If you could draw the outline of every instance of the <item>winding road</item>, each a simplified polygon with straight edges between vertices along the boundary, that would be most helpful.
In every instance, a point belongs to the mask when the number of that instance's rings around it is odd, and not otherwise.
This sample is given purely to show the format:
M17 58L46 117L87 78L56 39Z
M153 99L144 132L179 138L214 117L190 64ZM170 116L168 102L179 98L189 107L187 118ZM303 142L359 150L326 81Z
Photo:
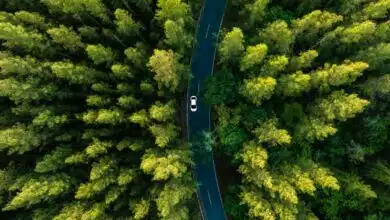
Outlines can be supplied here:
M211 110L211 106L203 103L200 97L200 91L204 86L204 81L206 77L211 75L213 71L216 48L219 32L222 22L226 4L226 0L204 0L203 7L199 19L196 34L196 42L191 60L191 66L192 76L189 83L187 98L187 124L188 136L190 143L194 143L202 132L211 130L211 121L210 116ZM193 149L206 149L198 144L192 144L195 165L194 173L197 183L198 181L197 192L202 216L204 220L227 220L224 210L223 205L218 184L213 156L213 152L209 150L201 151ZM190 111L189 100L192 95L198 96L197 105L197 112Z

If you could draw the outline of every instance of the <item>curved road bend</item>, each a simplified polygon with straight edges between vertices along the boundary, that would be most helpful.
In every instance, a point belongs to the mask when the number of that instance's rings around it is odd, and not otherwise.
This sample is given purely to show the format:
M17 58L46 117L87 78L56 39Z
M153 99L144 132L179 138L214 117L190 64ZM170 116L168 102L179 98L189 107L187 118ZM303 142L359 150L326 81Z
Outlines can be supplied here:
M198 97L197 104L197 111L192 113L189 109L189 103L187 104L187 121L189 141L193 142L202 131L210 131L211 127L210 114L211 110L211 106L203 103L199 96L200 91L204 86L204 81L206 77L212 74L213 70L216 47L219 32L223 17L226 4L226 0L204 0L202 11L198 23L196 34L196 42L192 56L191 65L192 77L189 82L187 102L189 102L190 97L194 95ZM201 211L204 220L226 220L226 218L220 193L218 184L212 150L204 154L194 150L195 173L195 177L199 185L197 189Z

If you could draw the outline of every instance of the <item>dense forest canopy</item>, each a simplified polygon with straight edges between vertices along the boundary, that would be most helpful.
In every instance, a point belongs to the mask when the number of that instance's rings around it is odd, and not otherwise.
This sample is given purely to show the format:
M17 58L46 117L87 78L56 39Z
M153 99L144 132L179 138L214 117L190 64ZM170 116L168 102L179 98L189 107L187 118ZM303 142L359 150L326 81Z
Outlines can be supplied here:
M195 185L190 172L192 162L188 146L182 137L179 109L188 79L190 54L185 52L192 48L195 23L192 13L198 13L196 3L192 6L180 0L125 0L12 0L0 2L0 205L0 219L178 219L200 219L195 193Z
M0 219L85 219L160 219L173 220L200 219L195 182L192 176L192 154L186 139L184 109L187 82L191 75L189 66L197 21L203 1L189 0L8 0L0 3ZM213 131L198 140L205 143L206 154L214 149L217 163L227 165L218 172L226 212L233 220L260 219L274 220L301 219L353 219L376 220L389 219L390 212L390 0L228 0L219 41L214 73L206 82L207 86L199 100L213 105Z
M390 0L317 0L313 1L305 0L246 0L242 1L229 1L225 16L223 32L219 43L216 72L208 81L208 87L204 95L205 99L214 106L214 131L219 163L230 164L229 169L220 170L221 182L225 185L224 202L225 209L232 218L237 220L248 219L388 219L390 215L390 71Z

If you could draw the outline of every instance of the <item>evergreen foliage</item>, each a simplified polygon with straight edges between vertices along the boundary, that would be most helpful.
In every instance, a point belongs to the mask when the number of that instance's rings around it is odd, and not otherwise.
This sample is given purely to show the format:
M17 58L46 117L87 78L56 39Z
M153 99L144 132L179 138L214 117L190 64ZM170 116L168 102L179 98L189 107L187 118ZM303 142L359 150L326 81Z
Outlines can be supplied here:
M189 172L192 162L188 147L180 137L178 98L184 95L184 91L190 55L187 51L192 47L192 37L195 32L191 9L192 5L180 0L136 1L68 0L12 0L0 2L0 142L0 219L164 219L193 219L197 212L194 182Z

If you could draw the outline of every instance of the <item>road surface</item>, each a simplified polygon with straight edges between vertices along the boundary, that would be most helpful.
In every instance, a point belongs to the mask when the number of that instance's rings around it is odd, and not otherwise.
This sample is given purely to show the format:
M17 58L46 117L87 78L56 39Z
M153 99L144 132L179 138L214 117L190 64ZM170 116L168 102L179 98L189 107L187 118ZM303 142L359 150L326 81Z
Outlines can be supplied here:
M204 81L206 77L211 75L213 71L214 61L216 50L216 45L220 28L222 22L226 4L226 0L204 0L202 11L198 23L196 34L196 42L192 56L191 63L191 67L192 77L189 83L187 98L188 102L187 106L187 121L189 141L193 143L199 138L199 134L203 131L210 131L211 127L210 114L211 110L211 106L203 103L199 95L200 90L205 86ZM205 147L194 144L192 147L194 155L195 168L193 172L198 183L197 192L203 219L206 220L223 220L227 219L224 211L216 174L212 151L205 151L193 150ZM189 100L192 95L197 96L197 112L190 111Z

